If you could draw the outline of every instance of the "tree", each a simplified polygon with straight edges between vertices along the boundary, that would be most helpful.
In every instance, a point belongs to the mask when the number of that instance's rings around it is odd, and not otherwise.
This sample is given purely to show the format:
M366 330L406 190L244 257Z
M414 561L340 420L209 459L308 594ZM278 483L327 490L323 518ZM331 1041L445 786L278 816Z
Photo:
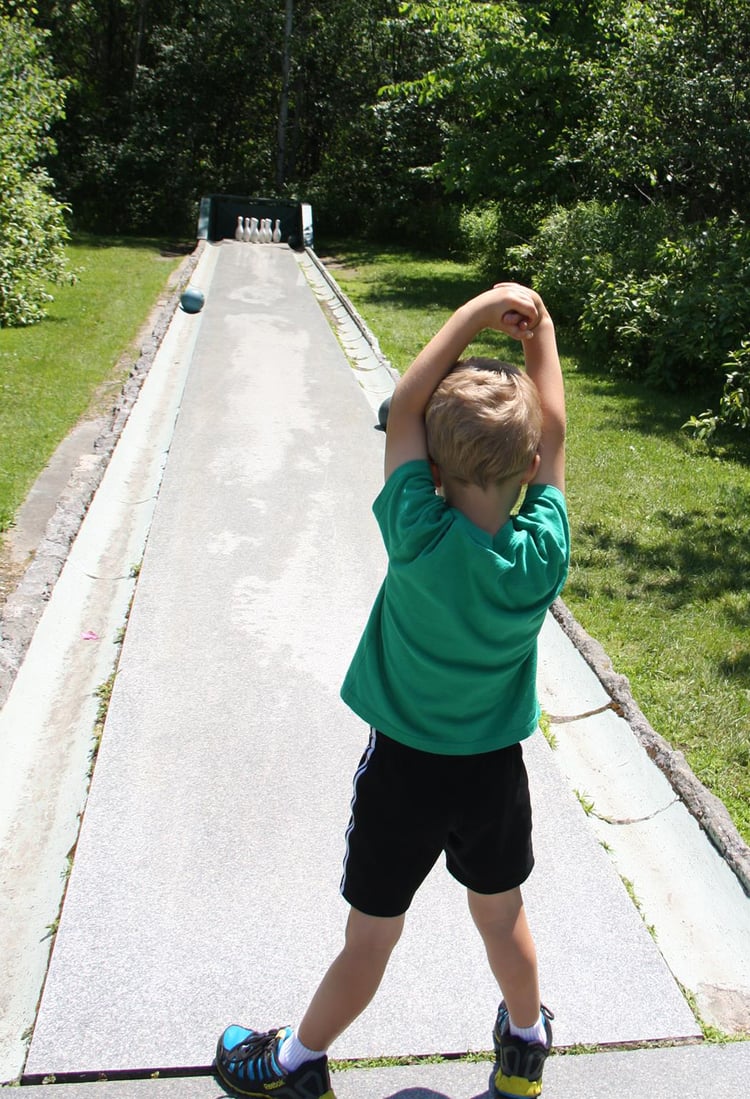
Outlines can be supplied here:
M289 84L291 61L290 53L294 15L294 0L286 0L285 7L284 36L283 40L281 92L279 108L277 150L276 184L278 188L282 189L286 179L287 132L289 97Z
M603 22L601 36L604 47L598 57L584 60L578 71L590 106L575 131L570 130L563 159L578 165L587 194L605 198L636 197L646 201L664 200L681 204L690 220L730 216L733 210L746 218L750 215L750 199L746 184L750 168L750 3L746 0L653 0L614 5Z
M65 275L64 243L67 239L64 206L53 197L51 179L43 163L55 152L49 128L63 114L65 84L56 79L46 53L46 36L33 27L27 15L6 4L0 17L0 326L29 324L41 319L50 300L49 284Z
M425 241L442 240L453 212L446 206L444 186L431 170L441 154L443 138L440 110L418 102L418 95L383 96L381 89L444 64L457 56L455 41L433 35L396 0L356 0L344 5L330 0L325 6L317 4L318 22L304 38L308 48L297 70L296 101L300 138L296 166L298 187L305 186L327 224L340 230Z
M530 234L544 212L556 204L572 202L576 195L576 179L570 163L558 157L562 136L575 129L588 107L578 69L579 61L596 48L598 22L604 0L588 3L569 0L541 3L512 0L498 3L473 3L468 0L454 0L450 4L422 3L406 5L405 17L441 43L451 42L451 55L437 65L385 89L391 101L415 101L428 118L440 116L441 145L430 170L456 202L475 208L490 204L488 237L495 238L495 252Z
M156 231L184 231L195 224L198 200L203 193L263 194L274 189L281 70L279 61L284 12L276 5L258 5L249 21L246 0L196 0L188 15L152 27L129 106L129 121L121 138L110 147L107 174L113 216L128 225Z
M261 0L250 6L243 0L85 0L39 0L41 22L52 31L56 61L73 82L66 121L57 131L61 154L57 178L80 223L95 227L186 230L194 221L199 195L214 191L287 194L307 185L321 168L332 135L375 99L377 88L390 77L377 70L383 56L379 36L382 18L397 11L399 0Z

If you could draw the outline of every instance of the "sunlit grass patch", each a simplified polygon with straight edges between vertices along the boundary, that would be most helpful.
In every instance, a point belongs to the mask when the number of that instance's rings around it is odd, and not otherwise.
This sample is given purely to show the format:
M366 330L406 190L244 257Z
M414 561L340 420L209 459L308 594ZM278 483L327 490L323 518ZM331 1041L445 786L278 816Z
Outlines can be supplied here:
M98 391L101 407L107 409L113 405L128 371L128 359L123 359L179 260L173 256L164 257L156 240L80 238L67 248L70 265L79 274L75 284L51 287L54 297L47 320L26 328L0 329L0 531L6 529L35 479L67 432L91 409L92 398Z

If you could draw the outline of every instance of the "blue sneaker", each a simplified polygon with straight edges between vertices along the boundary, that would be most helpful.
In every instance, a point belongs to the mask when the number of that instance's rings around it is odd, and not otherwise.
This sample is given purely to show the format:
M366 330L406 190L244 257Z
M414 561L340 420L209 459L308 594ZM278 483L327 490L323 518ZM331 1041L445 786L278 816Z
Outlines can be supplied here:
M292 1031L289 1026L276 1031L258 1032L238 1026L230 1026L222 1034L217 1045L215 1067L220 1080L232 1091L240 1095L257 1097L272 1095L278 1099L336 1099L330 1085L327 1056L305 1063L292 1072L286 1072L278 1063L278 1052L280 1045Z
M544 1065L552 1044L552 1034L551 1021L554 1017L553 1013L542 1004L541 1011L545 1026L546 1040L544 1044L525 1040L510 1033L510 1023L508 1009L503 999L499 1007L493 1037L496 1059L490 1080L490 1096L531 1099L540 1095L542 1091L542 1076Z

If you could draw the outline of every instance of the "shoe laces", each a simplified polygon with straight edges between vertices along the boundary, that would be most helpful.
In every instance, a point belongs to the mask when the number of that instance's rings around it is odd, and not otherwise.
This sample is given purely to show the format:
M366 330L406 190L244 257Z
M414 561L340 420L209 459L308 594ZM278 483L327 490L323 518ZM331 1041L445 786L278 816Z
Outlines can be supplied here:
M234 1067L234 1071L251 1079L267 1080L281 1078L283 1071L276 1057L279 1033L278 1029L264 1032L254 1032L231 1050L226 1052L226 1059Z

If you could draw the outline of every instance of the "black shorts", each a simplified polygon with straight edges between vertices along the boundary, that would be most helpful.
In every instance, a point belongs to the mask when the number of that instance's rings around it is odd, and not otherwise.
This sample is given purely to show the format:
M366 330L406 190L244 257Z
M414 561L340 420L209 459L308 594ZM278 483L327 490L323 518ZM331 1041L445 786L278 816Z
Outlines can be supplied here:
M461 884L478 893L493 894L513 889L528 878L534 863L531 838L531 810L527 776L520 744L474 756L449 756L423 752L395 741L374 729L354 777L351 819L346 834L346 851L341 892L350 905L368 915L387 917L403 914L443 850L446 854L446 868Z

